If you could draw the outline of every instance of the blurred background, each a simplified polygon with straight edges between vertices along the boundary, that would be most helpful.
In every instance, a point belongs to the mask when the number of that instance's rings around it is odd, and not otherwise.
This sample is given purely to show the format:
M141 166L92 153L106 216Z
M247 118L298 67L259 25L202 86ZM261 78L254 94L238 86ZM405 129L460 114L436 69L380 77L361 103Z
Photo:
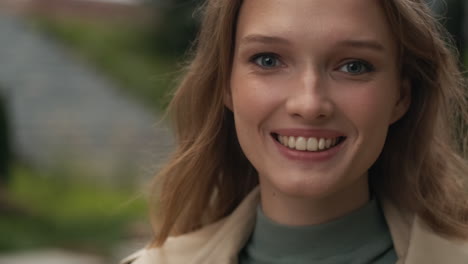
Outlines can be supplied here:
M188 47L194 39L198 21L193 9L200 4L200 0L0 0L0 264L40 264L44 263L91 264L116 263L124 256L144 246L151 237L146 200L150 180L173 146L173 139L166 123L162 118ZM465 48L465 0L434 1L428 0L434 11L450 29L459 48Z

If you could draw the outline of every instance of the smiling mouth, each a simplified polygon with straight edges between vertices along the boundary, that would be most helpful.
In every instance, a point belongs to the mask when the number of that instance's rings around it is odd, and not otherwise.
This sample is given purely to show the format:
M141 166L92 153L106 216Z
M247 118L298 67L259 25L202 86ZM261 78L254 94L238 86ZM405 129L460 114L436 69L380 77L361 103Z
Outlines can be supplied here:
M290 149L301 151L310 152L320 152L325 151L334 147L342 143L346 138L342 136L330 138L307 137L303 137L285 136L274 133L272 135L275 140L284 146Z

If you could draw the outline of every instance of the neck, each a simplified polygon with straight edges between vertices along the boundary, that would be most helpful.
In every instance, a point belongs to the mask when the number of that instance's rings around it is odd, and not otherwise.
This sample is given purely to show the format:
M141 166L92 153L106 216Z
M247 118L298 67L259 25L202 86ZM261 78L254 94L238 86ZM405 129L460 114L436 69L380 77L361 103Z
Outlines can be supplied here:
M352 186L348 186L346 189L324 197L303 197L286 194L272 188L266 184L260 184L261 202L262 210L266 216L275 222L283 225L296 226L302 226L322 224L332 221L350 213L355 210L363 206L369 201L370 197L367 177L362 177L361 181L357 182Z

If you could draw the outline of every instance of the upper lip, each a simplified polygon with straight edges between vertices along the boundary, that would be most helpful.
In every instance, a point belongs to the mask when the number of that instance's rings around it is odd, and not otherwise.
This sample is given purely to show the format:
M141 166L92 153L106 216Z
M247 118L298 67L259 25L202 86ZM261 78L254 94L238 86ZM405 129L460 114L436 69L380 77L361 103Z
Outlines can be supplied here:
M305 137L326 138L346 137L345 136L345 134L336 130L324 129L301 129L290 128L286 129L280 129L272 130L272 133L275 134L283 136Z

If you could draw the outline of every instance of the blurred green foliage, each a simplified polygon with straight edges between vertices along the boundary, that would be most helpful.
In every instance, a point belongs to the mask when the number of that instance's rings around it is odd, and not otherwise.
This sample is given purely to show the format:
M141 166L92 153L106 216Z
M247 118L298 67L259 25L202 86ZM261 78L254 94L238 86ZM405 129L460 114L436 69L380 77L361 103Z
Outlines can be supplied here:
M117 81L126 93L137 98L155 111L164 109L168 102L169 98L168 94L175 76L177 76L176 69L176 62L178 58L167 54L156 49L153 43L153 34L151 25L147 25L140 23L126 23L108 22L69 18L31 17L32 25L56 39L72 49L74 53L88 61L99 70Z
M192 44L196 36L198 28L198 17L196 13L197 7L204 1L200 0L161 0L155 1L153 0L155 12L155 24L153 28L152 42L157 50L173 56L178 56L186 51Z
M130 188L119 188L96 184L96 181L84 180L80 172L70 170L67 175L55 175L60 172L39 173L24 166L15 165L12 170L12 177L9 187L9 201L17 207L14 211L3 213L0 219L0 251L15 250L42 247L62 247L105 255L110 255L110 251L120 242L129 236L129 227L134 223L146 218L146 204L143 197Z

